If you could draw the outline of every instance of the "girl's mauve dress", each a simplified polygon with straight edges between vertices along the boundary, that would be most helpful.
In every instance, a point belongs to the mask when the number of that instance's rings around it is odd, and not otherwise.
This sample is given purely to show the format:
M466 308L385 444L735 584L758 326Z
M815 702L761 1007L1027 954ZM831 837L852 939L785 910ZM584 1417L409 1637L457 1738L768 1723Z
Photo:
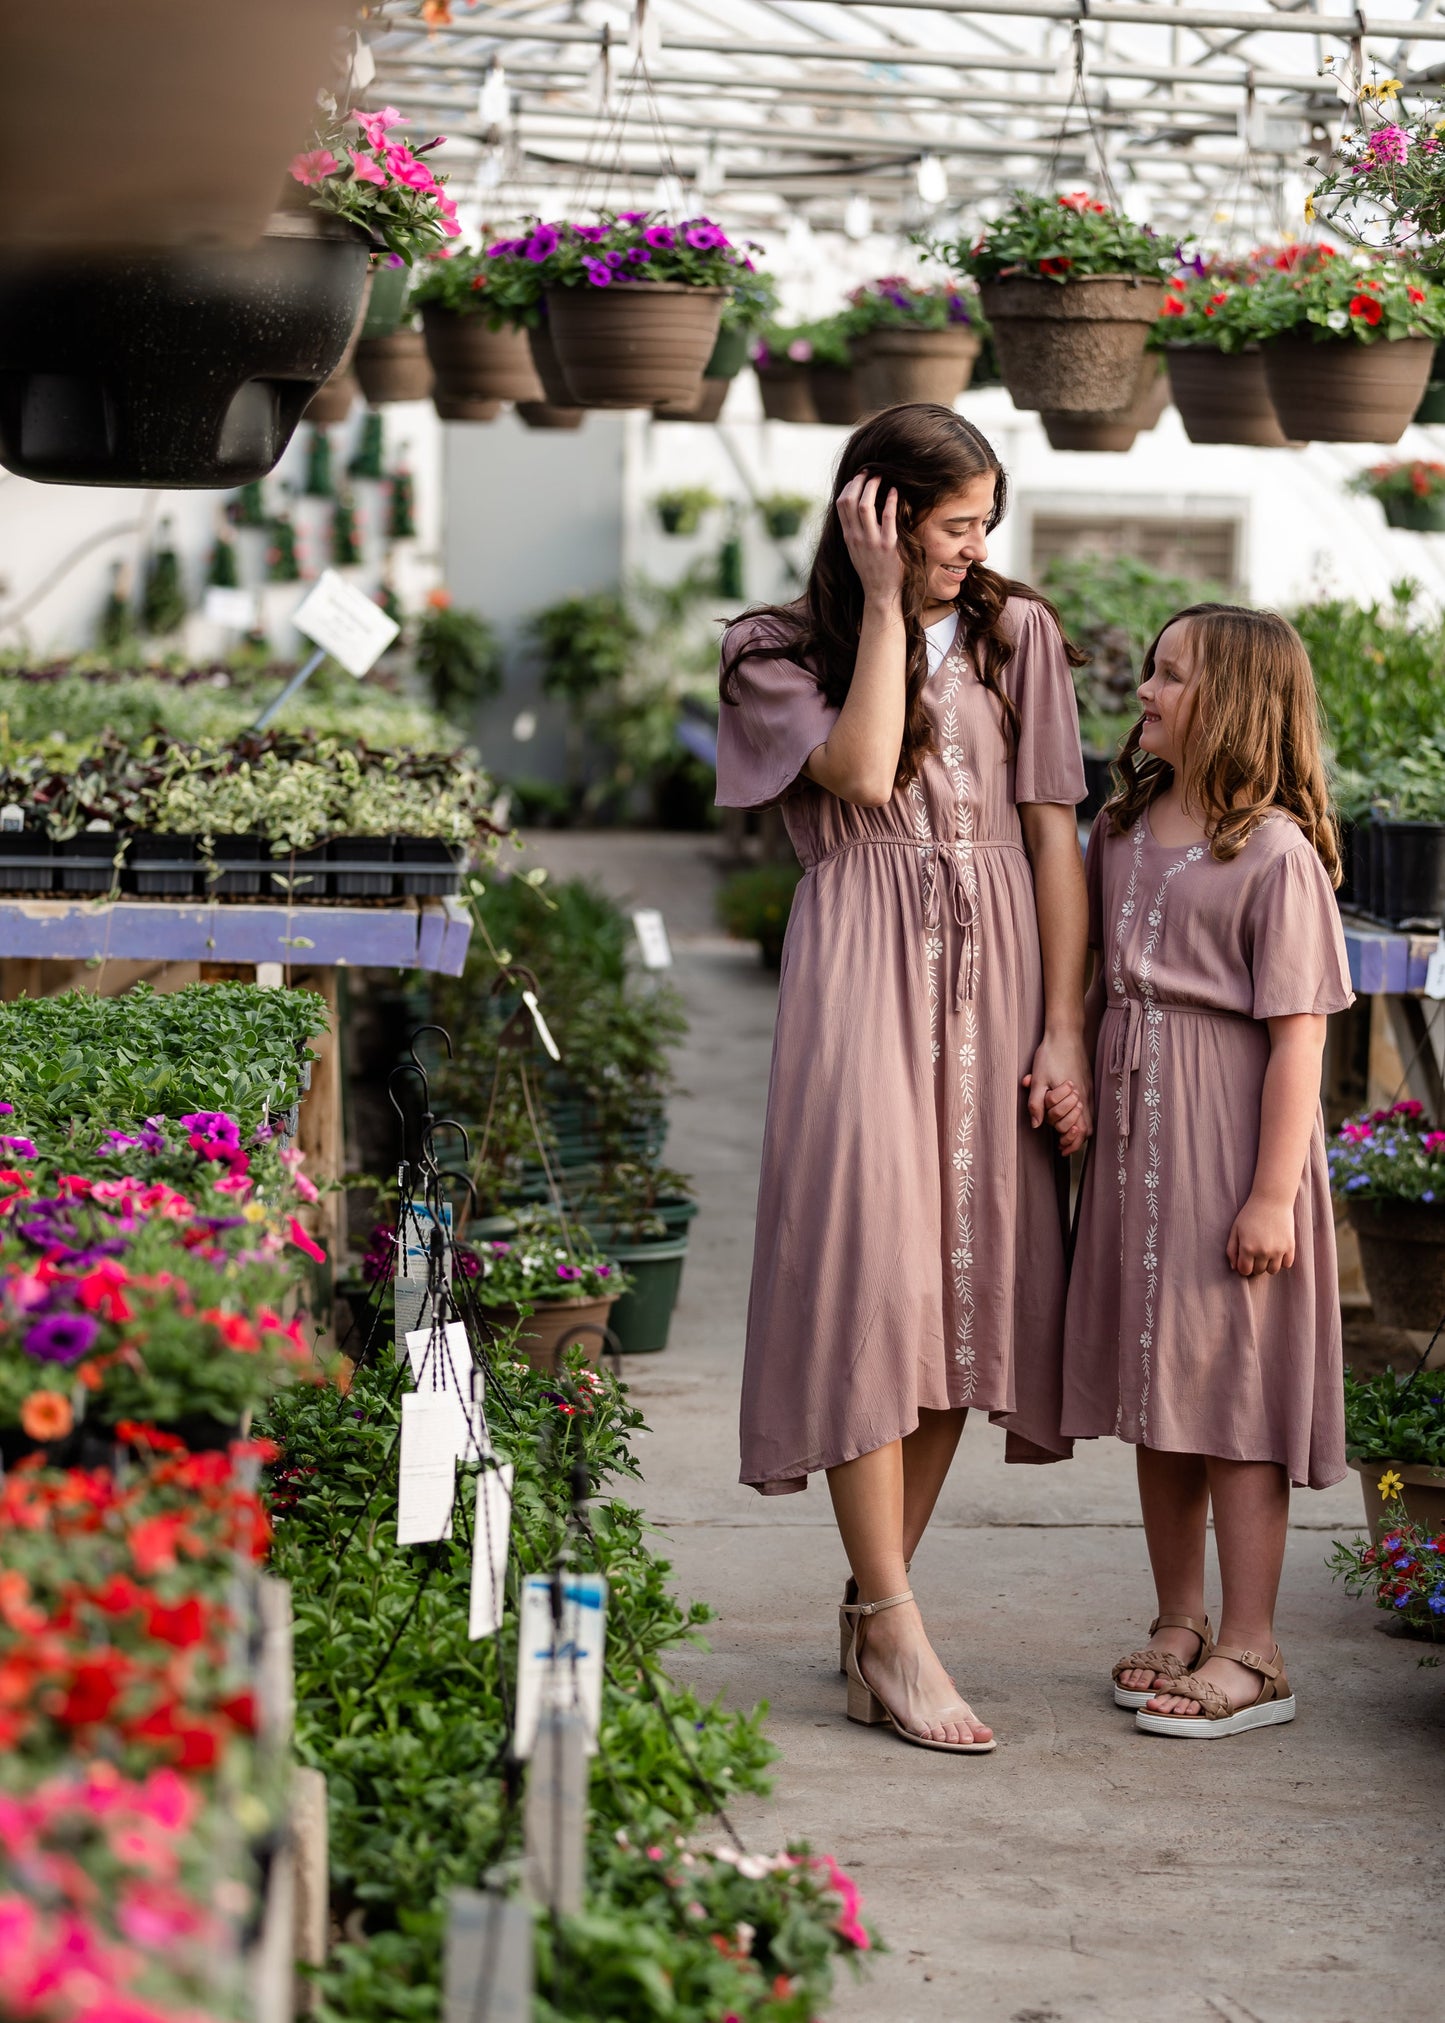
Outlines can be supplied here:
M1034 886L1016 808L1022 802L1077 804L1084 790L1074 691L1056 625L1036 602L1010 599L1005 616L1018 648L1002 679L1021 717L1016 754L1003 735L1000 709L955 641L925 689L938 747L913 783L880 808L850 805L800 775L838 717L803 666L778 657L742 663L738 705L720 708L717 802L756 809L778 802L803 868L785 943L763 1153L741 1407L742 1480L769 1494L805 1489L807 1476L913 1432L921 1409L982 1408L1045 1454L1016 1449L1020 1458L1047 1459L1070 1452L1059 1432L1064 1266L1053 1132L1030 1129L1021 1082L1043 1033L1043 996ZM740 622L766 640L766 618Z
M1283 814L1268 815L1231 862L1220 863L1203 844L1170 849L1155 842L1146 813L1127 835L1111 836L1096 822L1086 859L1093 945L1102 951L1106 1000L1096 1055L1097 1134L1085 1179L1068 1305L1063 1426L1074 1437L1111 1435L1155 1449L1281 1464L1297 1486L1325 1487L1345 1474L1341 1328L1334 1231L1322 1116L1318 1115L1295 1204L1295 1264L1276 1275L1244 1279L1228 1267L1226 1250L1232 1223L1253 1187L1271 1016L1338 1012L1353 1001L1337 905L1322 864L1302 832Z

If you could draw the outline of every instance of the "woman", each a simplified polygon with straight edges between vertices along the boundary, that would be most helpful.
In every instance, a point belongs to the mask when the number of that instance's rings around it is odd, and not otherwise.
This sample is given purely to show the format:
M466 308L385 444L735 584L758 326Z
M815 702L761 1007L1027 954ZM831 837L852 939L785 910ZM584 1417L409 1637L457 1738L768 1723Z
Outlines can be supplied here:
M1012 1459L1061 1458L1059 1362L1065 1283L1054 1139L1041 1125L1051 1087L1091 1091L1082 1009L1088 912L1073 811L1085 791L1067 649L1047 603L986 569L986 537L1005 511L1006 477L985 438L949 408L906 404L873 417L847 443L808 585L796 604L748 613L723 640L717 801L749 809L778 803L804 868L785 945L762 1167L742 1403L742 1479L768 1495L804 1489L809 1472L825 1469L852 1576L845 1605L850 1719L888 1721L907 1742L975 1754L995 1745L932 1651L905 1578L972 1406L1006 1425ZM1087 1106L1072 1112L1070 1147L1088 1130Z

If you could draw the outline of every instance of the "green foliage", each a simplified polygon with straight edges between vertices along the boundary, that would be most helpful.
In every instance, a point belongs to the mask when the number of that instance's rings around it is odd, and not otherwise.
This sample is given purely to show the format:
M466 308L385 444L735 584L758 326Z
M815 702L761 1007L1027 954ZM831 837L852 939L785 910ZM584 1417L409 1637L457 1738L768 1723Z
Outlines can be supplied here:
M628 670L630 651L639 638L638 628L620 595L610 590L569 596L535 614L527 623L526 634L540 652L542 691L577 705L618 684Z
M849 309L842 320L847 334L858 335L881 328L941 331L956 326L987 329L976 294L951 283L925 284L892 275L865 283L848 293ZM814 359L819 360L818 341L814 337Z
M457 608L443 592L433 594L418 623L414 649L416 669L426 683L432 705L442 715L466 723L480 703L500 693L503 685L503 661L494 630L481 614Z
M1346 1450L1350 1459L1365 1462L1395 1462L1408 1465L1445 1466L1445 1376L1429 1369L1410 1380L1387 1370L1364 1380L1345 1370L1345 1412Z
M417 532L415 513L414 481L411 473L405 466L399 466L391 473L388 511L387 538L392 541L414 538Z
M225 532L218 532L212 547L207 570L206 580L208 587L233 588L240 586L240 576L235 542Z
M796 534L816 503L809 495L779 492L762 495L756 501L756 508L772 538L786 538Z
M431 262L421 271L412 289L412 301L417 307L433 306L457 315L485 315L490 328L496 330L508 325L517 327L536 321L541 291L540 269L522 259L490 258L481 250L463 249L444 260Z
M761 943L764 960L775 966L780 957L795 892L803 874L798 864L766 863L732 874L720 885L716 900L719 919L729 934Z
M177 1117L196 1110L225 1109L247 1133L291 1106L299 1097L302 1057L328 1024L324 1000L313 991L260 990L246 984L193 984L177 992L158 994L143 983L114 998L73 991L39 1000L24 998L0 1004L0 1074L4 1096L28 1127L53 1134L77 1127L107 1128L161 1114Z
M724 502L707 486L694 486L664 491L655 495L652 503L664 532L673 535L691 535L698 531L704 515Z
M152 636L165 636L177 631L185 619L189 607L183 583L179 556L170 538L168 522L162 522L159 543L149 559L142 596L142 621L145 631Z
M333 461L329 430L324 426L312 425L308 447L306 471L303 489L307 497L329 498L334 496L335 490L332 466Z
M266 557L267 581L288 583L300 580L301 574L297 553L295 526L287 512L276 513L269 523L269 535Z
M122 653L136 640L137 630L128 577L122 563L112 566L111 585L97 624L97 647L103 653Z
M1339 339L1366 344L1423 336L1445 338L1445 287L1430 279L1420 268L1394 255L1361 252L1342 256L1321 245L1289 269L1270 271L1249 291L1246 298L1252 334L1261 341L1286 332L1302 331L1319 343Z
M1200 601L1227 600L1228 593L1212 585L1166 575L1132 558L1055 558L1047 567L1039 585L1058 610L1065 635L1090 657L1086 665L1074 670L1075 689L1090 740L1111 748L1135 714L1135 693L1147 647L1176 611Z
M1404 461L1389 461L1362 469L1349 480L1347 489L1354 493L1383 500L1432 501L1445 497L1445 463L1415 459Z
M270 525L270 516L266 506L262 481L256 479L241 486L228 502L227 512L232 524L238 528L261 529Z
M331 536L331 558L333 565L339 568L352 566L360 562L361 556L355 505L349 493L342 492L337 495L332 515Z
M1126 275L1161 281L1175 264L1174 240L1156 236L1124 215L1080 192L1053 197L1016 190L1002 216L986 225L980 237L950 241L919 239L929 253L980 282L1016 276L1042 276L1060 283L1087 276Z
M348 466L348 474L354 478L379 482L384 476L384 422L381 413L375 409L369 409L363 419L356 450Z
M1388 600L1361 604L1334 597L1304 607L1292 614L1311 659L1336 761L1343 768L1373 775L1380 765L1416 753L1440 729L1440 697L1445 676L1445 622L1418 609L1418 585L1402 579Z

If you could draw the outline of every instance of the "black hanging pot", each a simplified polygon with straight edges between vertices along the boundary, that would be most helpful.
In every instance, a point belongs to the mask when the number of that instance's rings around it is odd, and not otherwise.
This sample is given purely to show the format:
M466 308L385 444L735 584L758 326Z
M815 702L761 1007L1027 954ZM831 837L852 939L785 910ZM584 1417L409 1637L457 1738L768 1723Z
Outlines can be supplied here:
M358 228L310 207L276 211L254 248L195 247L137 253L0 250L0 464L20 476L53 483L218 489L261 478L278 462L308 402L341 360L361 308L370 247Z

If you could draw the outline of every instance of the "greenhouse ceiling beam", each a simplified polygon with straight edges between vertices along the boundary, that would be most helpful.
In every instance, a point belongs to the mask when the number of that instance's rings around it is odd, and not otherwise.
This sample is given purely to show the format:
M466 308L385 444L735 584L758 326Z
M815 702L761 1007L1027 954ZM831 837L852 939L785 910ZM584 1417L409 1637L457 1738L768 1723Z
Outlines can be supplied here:
M1161 5L1159 0L926 0L923 9L957 18L973 15L1040 19L1080 25L1113 25L1216 30L1246 35L1283 33L1326 37L1351 42L1366 38L1398 40L1407 44L1421 40L1445 41L1445 24L1419 18L1374 18L1361 9L1337 13L1290 12ZM795 0L795 4L823 4L849 9L863 6L919 12L919 0Z
M929 68L970 73L988 69L1024 75L1059 75L1060 59L981 51L940 50L894 44L821 44L792 40L773 41L699 36L668 36L664 53L781 58L786 61L845 63L891 68ZM1314 73L1286 73L1253 68L1240 59L1237 72L1189 65L1160 66L1094 58L1091 53L1088 65L1089 78L1152 83L1216 84L1225 88L1294 91L1338 102L1333 82ZM581 46L599 52L603 44L599 30L574 24L524 25L458 19L432 32L436 38ZM455 66L459 56L429 47L407 51L407 60L435 67ZM501 49L479 51L479 68ZM385 42L372 44L379 62L386 59ZM611 46L622 61L627 53L614 41ZM655 86L665 84L665 73L654 73Z

